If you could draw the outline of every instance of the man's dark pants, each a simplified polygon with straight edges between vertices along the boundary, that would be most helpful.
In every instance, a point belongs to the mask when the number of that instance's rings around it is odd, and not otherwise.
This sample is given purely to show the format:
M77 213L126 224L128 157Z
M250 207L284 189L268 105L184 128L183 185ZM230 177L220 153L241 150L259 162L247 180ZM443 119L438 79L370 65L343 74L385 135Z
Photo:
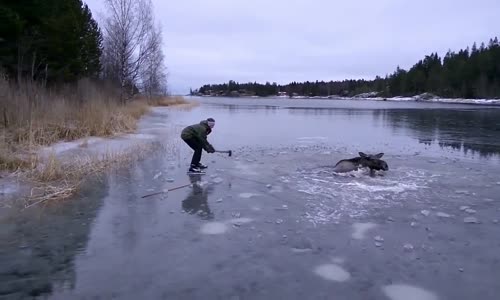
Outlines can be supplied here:
M199 165L201 159L202 153L203 148L201 142L194 138L189 138L191 139L183 139L187 145L189 145L194 151L194 152L191 163L192 166L198 166L198 163Z

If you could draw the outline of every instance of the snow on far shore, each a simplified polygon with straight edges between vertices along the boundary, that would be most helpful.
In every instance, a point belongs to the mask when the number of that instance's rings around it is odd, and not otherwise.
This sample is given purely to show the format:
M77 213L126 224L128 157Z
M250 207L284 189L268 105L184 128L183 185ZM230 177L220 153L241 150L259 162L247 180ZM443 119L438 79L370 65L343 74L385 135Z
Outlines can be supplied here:
M324 97L305 97L307 96L294 97L291 99L321 99L344 100L348 100L361 101L365 100L376 101L398 101L419 102L446 103L467 104L490 105L500 105L500 99L476 99L454 98L441 98L437 97L427 98L422 98L419 96L407 97L399 96L387 98L381 97L360 97L359 95L352 97L340 97L336 96Z
M396 96L398 97L386 98L377 97L375 98L356 98L356 100L360 100L387 101L399 101L403 102L404 101L419 102L446 103L467 104L490 105L500 105L500 99L473 99L451 98L440 98L424 99L420 99L416 97L406 97ZM350 100L355 98L345 98L346 100Z
M241 97L244 98L260 98L283 99L313 99L336 100L371 101L396 101L403 102L405 101L410 102L439 103L462 104L490 105L500 105L500 99L476 99L454 98L441 98L437 97L429 98L421 98L420 95L409 97L398 96L387 98L375 96L372 97L370 92L370 96L365 96L365 94L358 95L353 97L331 96L294 96L291 98L287 96L275 96L263 97L257 96ZM205 97L219 97L217 96L202 96Z

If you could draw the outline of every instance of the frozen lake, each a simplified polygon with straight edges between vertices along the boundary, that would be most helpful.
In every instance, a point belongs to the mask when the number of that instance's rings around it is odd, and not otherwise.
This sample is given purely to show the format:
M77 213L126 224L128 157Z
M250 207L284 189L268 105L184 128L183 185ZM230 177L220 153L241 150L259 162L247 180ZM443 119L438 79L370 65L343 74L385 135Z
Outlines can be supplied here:
M0 223L0 299L30 299L34 296L52 299L290 299L498 299L500 292L500 196L500 108L452 104L368 101L198 98L202 105L190 111L155 110L142 121L138 136L161 141L175 140L172 152L155 154L143 161L110 173L101 180L89 182L75 199L18 213L10 212ZM203 153L202 163L210 165L206 176L190 177L185 174L190 158L190 149L178 141L181 128L209 117L216 119L216 126L209 139L217 149L233 149L233 157ZM373 154L383 152L390 171L371 177L363 170L341 176L331 173L331 167L340 159L356 157L359 151ZM161 196L142 199L142 195L188 183L196 185Z

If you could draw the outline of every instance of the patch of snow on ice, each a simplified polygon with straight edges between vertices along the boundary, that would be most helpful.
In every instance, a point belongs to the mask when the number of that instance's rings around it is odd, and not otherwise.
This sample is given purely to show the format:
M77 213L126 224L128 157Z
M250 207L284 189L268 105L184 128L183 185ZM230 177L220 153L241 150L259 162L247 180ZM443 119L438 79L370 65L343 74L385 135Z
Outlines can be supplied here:
M341 267L335 264L326 264L318 266L314 269L314 273L319 276L326 280L340 282L344 282L350 279L351 275L349 275L351 274Z
M249 199L250 198L258 196L258 194L250 193L240 193L239 196L241 198Z
M200 230L201 233L203 234L212 235L216 235L225 233L228 229L228 227L225 223L217 222L208 222L210 223L203 224Z
M392 284L394 285L389 285L382 288L383 292L389 299L394 300L436 300L439 298L435 294L431 292L421 288L405 284Z

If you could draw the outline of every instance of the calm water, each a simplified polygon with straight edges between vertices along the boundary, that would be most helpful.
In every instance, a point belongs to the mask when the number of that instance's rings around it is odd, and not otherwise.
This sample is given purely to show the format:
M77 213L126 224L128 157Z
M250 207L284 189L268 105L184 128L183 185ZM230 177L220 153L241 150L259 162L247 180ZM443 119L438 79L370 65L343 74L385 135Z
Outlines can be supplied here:
M497 299L500 292L500 224L500 108L477 106L358 101L197 98L203 104L190 111L157 109L140 124L141 137L153 137L170 145L165 151L88 183L75 199L19 213L12 212L0 222L0 299L124 299L333 299L420 299ZM209 117L216 118L216 128L208 138L216 148L234 150L233 157L203 154L203 161L209 164L208 174L199 179L185 175L191 151L177 139L182 127ZM358 151L374 153L384 152L390 171L371 178L363 171L341 176L331 174L331 166L341 159L355 156ZM198 185L157 197L141 199L142 195L192 182ZM390 298L388 291L402 291L401 298ZM466 218L475 218L478 224L466 223Z

